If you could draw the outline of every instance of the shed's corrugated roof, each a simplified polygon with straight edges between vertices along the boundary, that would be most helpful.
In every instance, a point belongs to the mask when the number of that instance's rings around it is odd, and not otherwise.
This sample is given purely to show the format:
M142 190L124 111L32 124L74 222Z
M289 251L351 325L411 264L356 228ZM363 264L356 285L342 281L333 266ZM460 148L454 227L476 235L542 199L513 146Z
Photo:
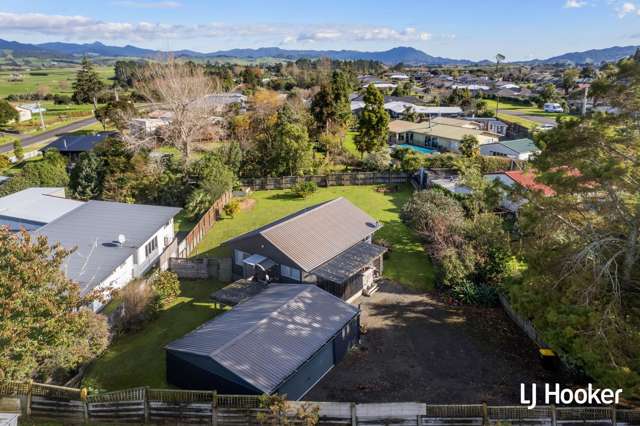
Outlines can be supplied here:
M84 294L103 281L130 256L182 209L178 208L99 201L90 201L37 230L34 234L46 236L50 244L59 243L67 249L77 248L65 261L63 268L67 277L79 283ZM127 241L120 247L113 244L121 233Z
M226 244L242 239L260 235L269 241L303 270L308 272L324 263L366 238L380 228L381 224L344 198L340 197L336 199L308 208L226 242Z
M272 393L291 374L316 352L347 323L358 314L358 309L314 285L308 284L270 284L264 291L236 306L230 311L204 324L190 333L166 346L166 349L195 354L211 358L238 376L265 393Z
M15 223L23 220L27 222L45 224L54 220L70 211L82 206L84 203L76 200L66 199L64 188L50 187L37 187L35 188L29 188L0 198L0 217L15 219Z

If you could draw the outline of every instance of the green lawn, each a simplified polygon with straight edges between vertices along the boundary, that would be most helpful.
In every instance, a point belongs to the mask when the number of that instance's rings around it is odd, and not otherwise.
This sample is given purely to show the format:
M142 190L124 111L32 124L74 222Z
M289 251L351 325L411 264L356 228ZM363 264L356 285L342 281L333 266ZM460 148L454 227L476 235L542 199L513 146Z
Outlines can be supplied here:
M292 198L287 191L261 191L253 193L251 197L256 200L255 206L249 211L242 211L233 218L224 218L215 225L198 247L193 255L210 256L227 256L231 254L226 247L220 247L220 243L224 241L311 205L343 196L384 224L383 228L375 234L375 239L384 239L393 245L392 252L385 261L384 275L414 289L425 290L433 289L434 283L434 271L420 241L401 221L399 216L401 207L411 195L411 186L405 185L399 192L386 194L376 192L374 186L350 186L322 188L307 199Z
M224 286L213 280L201 281L183 281L181 296L161 312L158 318L151 322L140 332L119 337L102 356L90 366L83 380L83 385L97 389L114 390L140 386L163 388L167 387L165 369L165 358L164 345L180 337L221 312L215 309L208 296L212 292Z
M66 68L47 68L39 70L37 68L31 71L35 73L44 73L48 75L32 75L28 71L17 72L22 75L23 80L15 82L8 81L13 73L13 71L4 70L0 71L0 97L3 98L11 94L35 93L39 88L51 94L65 94L70 95L73 91L72 86L76 76L79 67L70 67ZM105 84L110 85L110 80L114 75L114 68L110 66L106 67L95 66L94 68L100 76Z
M499 105L499 111L518 111L531 116L555 118L559 116L565 116L569 114L548 113L536 106L526 105L500 100ZM509 114L502 114L498 113L498 118L504 121L512 122L523 126L532 129L540 125L541 124L526 118ZM496 99L486 99L487 106L487 110L494 112L496 112Z

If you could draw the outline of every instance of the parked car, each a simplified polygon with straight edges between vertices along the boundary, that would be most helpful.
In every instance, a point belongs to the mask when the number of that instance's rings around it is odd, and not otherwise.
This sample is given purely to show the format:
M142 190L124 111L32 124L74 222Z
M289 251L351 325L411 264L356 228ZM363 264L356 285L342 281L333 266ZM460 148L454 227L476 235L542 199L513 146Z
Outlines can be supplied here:
M545 103L543 108L545 113L546 112L557 113L561 113L565 111L563 110L562 106L558 103Z

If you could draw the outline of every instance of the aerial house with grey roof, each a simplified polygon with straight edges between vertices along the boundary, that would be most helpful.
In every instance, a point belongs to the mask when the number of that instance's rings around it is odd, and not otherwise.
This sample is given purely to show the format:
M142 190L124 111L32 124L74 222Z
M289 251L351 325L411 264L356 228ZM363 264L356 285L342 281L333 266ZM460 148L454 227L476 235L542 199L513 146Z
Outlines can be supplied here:
M385 248L372 243L372 236L383 225L344 198L340 197L302 210L223 243L233 251L233 272L237 277L252 278L259 281L315 284L344 300L351 300L363 293L375 291L375 278L382 274Z
M265 290L237 305L231 310L202 325L188 334L166 346L166 373L168 383L181 388L215 390L223 394L286 394L288 400L299 400L334 367L359 340L359 309L343 301L314 285L300 284L269 284Z

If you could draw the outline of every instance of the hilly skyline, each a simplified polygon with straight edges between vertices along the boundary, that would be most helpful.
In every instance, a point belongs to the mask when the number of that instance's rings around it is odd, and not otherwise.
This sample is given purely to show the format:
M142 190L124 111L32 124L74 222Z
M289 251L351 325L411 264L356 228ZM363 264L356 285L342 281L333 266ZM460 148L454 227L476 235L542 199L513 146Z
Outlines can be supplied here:
M92 43L51 42L35 44L24 43L0 39L0 48L5 54L9 53L14 57L34 57L50 59L73 59L84 55L102 57L112 57L150 58L171 54L177 57L200 59L228 58L253 59L270 58L288 60L296 60L302 58L317 59L323 57L339 60L367 60L378 61L388 65L403 63L409 65L484 65L492 63L491 60L474 61L466 58L453 58L431 55L413 47L401 46L379 51L341 50L285 49L278 47L266 47L245 49L237 48L207 52L201 52L186 49L173 51L165 51L143 48L132 45L119 46L109 45L97 41ZM640 46L630 45L628 46L617 46L601 49L592 49L580 52L570 52L548 58L525 61L516 61L512 63L535 64L580 64L610 62L632 55Z

